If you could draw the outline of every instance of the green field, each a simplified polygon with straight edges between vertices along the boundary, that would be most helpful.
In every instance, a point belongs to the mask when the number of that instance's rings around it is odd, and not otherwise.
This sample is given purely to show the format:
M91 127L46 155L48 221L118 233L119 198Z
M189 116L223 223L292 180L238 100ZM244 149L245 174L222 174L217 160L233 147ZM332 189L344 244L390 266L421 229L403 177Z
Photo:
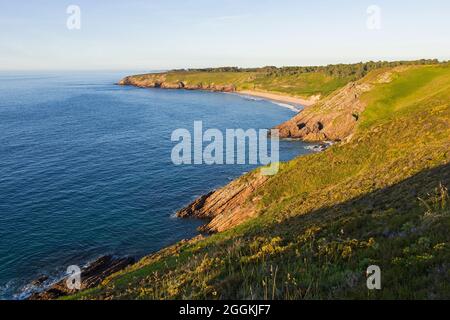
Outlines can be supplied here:
M391 72L391 82L378 84L362 97L368 104L351 142L335 145L324 152L301 157L282 164L280 172L256 192L261 198L258 217L228 231L202 239L176 245L144 259L135 265L109 278L101 286L68 298L87 299L315 299L342 298L375 299L425 299L450 298L450 203L447 188L450 184L450 66L446 65L409 67ZM368 265L379 265L382 272L382 290L367 290L365 272ZM317 93L310 85L291 89L298 94ZM244 86L248 74L228 74L235 80L237 76ZM280 90L291 80L277 79ZM328 90L320 89L324 93L341 84L334 79ZM327 79L316 80L316 75L306 74L314 84ZM253 82L263 87L265 82L257 77ZM372 80L378 71L374 71L363 79ZM250 179L257 173L253 172L242 179Z

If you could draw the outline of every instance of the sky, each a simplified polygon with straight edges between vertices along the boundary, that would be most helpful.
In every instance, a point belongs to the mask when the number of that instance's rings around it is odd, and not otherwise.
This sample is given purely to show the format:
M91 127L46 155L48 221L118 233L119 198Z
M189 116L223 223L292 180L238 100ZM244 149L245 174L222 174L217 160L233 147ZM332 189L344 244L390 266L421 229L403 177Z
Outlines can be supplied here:
M164 70L168 69L228 66L253 67L272 65L278 66L297 65L319 65L376 60L406 60L424 58L450 59L450 0L339 0L327 0L306 1L300 0L129 0L48 0L20 1L0 0L0 70ZM80 9L79 15L66 11L72 4Z

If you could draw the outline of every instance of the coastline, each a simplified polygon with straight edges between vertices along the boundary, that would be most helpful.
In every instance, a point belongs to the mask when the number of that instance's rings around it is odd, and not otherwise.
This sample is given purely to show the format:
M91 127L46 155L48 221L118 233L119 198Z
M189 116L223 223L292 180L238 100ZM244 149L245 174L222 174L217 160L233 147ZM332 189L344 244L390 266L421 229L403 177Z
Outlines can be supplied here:
M233 227L254 216L257 212L252 206L244 206L245 201L250 194L268 180L264 177L257 175L247 183L243 183L243 179L246 174L243 175L197 198L186 206L179 209L175 215L179 218L205 219L209 221L198 229L199 233L194 237L176 242L167 247L175 246L181 242L190 241L209 234L220 233ZM98 285L106 278L114 273L125 269L142 258L155 255L166 248L161 249L138 258L127 256L114 257L108 255L102 256L85 265L82 270L82 276L87 277L88 281L82 281L83 290L89 289ZM246 98L257 98L273 103L297 113L317 102L318 96L309 99L305 99L279 94L246 90L240 91L217 90L202 88L188 89L183 87L179 88L150 86L139 86L132 84L117 83L120 85L130 85L143 88L176 89L211 91L233 94ZM30 284L34 290L23 295L21 299L32 300L49 300L71 295L77 292L65 288L66 277L59 278L58 281L48 281L44 274ZM229 202L227 208L234 212L231 216L216 207L225 201ZM211 216L203 216L199 213L205 208L211 209ZM317 149L309 149L314 152L324 151L326 147L317 146ZM245 208L246 212L235 209L240 207Z
M197 85L189 85L181 81L175 83L167 82L164 77L150 80L151 81L144 81L135 79L131 76L127 76L118 82L117 84L123 86L131 86L143 88L173 89L192 90L198 90L228 93L239 95L245 97L261 98L277 104L284 108L288 108L295 112L302 111L304 108L312 106L318 102L321 98L319 94L308 98L293 97L285 94L270 92L251 90L240 90L234 85L217 85L213 84L205 85L201 84Z
M265 184L267 180L263 177L250 174L244 180L244 174L219 189L200 196L186 207L178 211L177 215L181 218L208 219L209 223L200 229L201 234L186 241L192 241L196 238L200 239L208 234L220 233L234 227L247 219L255 217L256 212L255 208L260 198L253 192ZM345 111L357 111L356 116L367 106L359 100L360 95L373 87L356 83L351 83L338 92L336 100L332 97L323 103L324 107L343 106ZM309 125L308 120L314 127L310 129L306 126L302 129L310 130L307 134L319 136L321 130L322 132L324 123L327 130L329 118L310 117L310 112L317 108L309 108L306 115L297 115L289 121L289 126L300 129L297 124L307 118L304 124ZM287 108L294 107L292 102L282 102L270 98L266 95L275 96L265 92L263 97L257 92L253 94L247 94L253 91L242 91L222 92L249 98L254 97L258 100L265 100ZM96 261L90 264L98 267L92 267L95 279L91 281L97 284L107 277L105 273L98 268L109 269L107 265L108 261L104 264ZM335 140L324 141L316 149L313 145L310 150L318 152L323 151L330 145L341 140L340 138ZM144 256L144 258L156 256L159 252L180 244L184 239L162 248L155 252ZM348 118L351 124L357 124L360 116L354 117L355 113L348 112ZM350 134L344 143L348 143L352 137L354 127L347 126ZM124 270L135 262L131 261L116 269L120 271ZM60 290L60 283L49 290ZM292 139L305 141L303 135ZM98 259L98 261L110 259L107 255ZM339 113L332 113L334 119L338 118ZM63 292L60 296L66 296L72 294ZM278 97L285 98L291 97L274 94ZM53 296L46 296L45 299L53 299ZM373 133L378 133L380 129L376 128ZM324 194L324 198L328 200L328 194ZM59 282L64 285L64 278ZM355 144L356 151L360 146ZM348 133L337 132L339 135ZM295 131L289 131L290 136ZM342 123L338 128L343 128ZM42 281L37 278L36 282ZM318 107L322 107L322 102ZM339 108L330 108L334 110ZM349 203L353 205L354 201Z
M146 257L154 255L168 247L175 246L181 243L207 236L208 234L219 233L252 216L252 212L247 216L239 217L240 219L233 220L231 225L226 221L221 221L221 224L210 230L207 227L208 223L199 228L198 233L190 238L184 239L173 243L166 247L163 247L153 252L149 252L141 256L130 256L126 255L116 256L105 253L90 261L83 261L79 264L83 266L81 269L82 279L82 290L90 289L95 287L108 277L117 272L124 270L131 265ZM24 300L52 300L57 299L75 294L78 291L67 289L65 285L67 279L67 275L53 275L50 273L43 273L31 281L24 287L22 292L16 294L15 299ZM201 199L221 189L229 190L228 184L237 187L233 190L236 194L237 201L230 203L235 205L245 198L246 194L255 188L258 184L245 185L241 191L241 184L236 185L236 182L241 180L245 173L232 181L224 181L222 185L217 189L198 197ZM294 106L291 99L270 99L267 97L256 97L296 112L302 111L298 107ZM214 91L214 92L233 94L243 97L253 97L239 92ZM180 206L178 213L186 209L186 206ZM188 218L188 214L184 217L178 215L178 219ZM205 220L213 220L212 217L205 217ZM214 90L196 89L202 91L212 91ZM202 219L194 215L191 218L198 219ZM261 180L262 184L266 180ZM159 88L162 89L171 89L169 88Z

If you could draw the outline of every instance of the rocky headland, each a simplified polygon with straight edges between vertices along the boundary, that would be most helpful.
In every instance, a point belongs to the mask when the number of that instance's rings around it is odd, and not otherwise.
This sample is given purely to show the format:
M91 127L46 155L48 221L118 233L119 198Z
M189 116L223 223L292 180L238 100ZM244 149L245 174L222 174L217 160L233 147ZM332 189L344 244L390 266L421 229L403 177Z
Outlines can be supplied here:
M324 101L320 102L314 106L307 108L291 119L275 128L280 130L280 138L293 138L311 142L320 141L341 141L350 137L359 119L360 115L365 108L365 104L360 98L362 94L370 90L371 86L366 83L362 83L353 82L346 85L344 88L340 89Z
M177 216L183 218L193 217L201 219L209 219L207 224L199 228L199 231L205 233L214 233L224 231L238 225L248 219L255 216L257 212L256 208L259 198L254 194L256 190L269 180L269 176L262 175L258 171L242 177L217 190L201 196L184 208L177 212Z
M165 74L155 74L151 77L147 77L143 78L134 76L129 76L119 81L118 85L130 85L143 88L151 88L174 89L197 90L203 90L219 92L236 92L236 86L232 84L228 84L222 85L211 83L206 84L202 83L198 83L192 84L185 81L178 81L172 82L167 80Z

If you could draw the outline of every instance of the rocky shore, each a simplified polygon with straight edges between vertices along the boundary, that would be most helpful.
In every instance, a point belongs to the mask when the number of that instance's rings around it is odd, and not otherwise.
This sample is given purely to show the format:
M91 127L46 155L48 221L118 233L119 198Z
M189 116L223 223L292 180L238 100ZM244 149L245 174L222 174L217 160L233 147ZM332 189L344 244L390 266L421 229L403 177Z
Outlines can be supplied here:
M92 288L97 286L105 279L109 276L119 271L136 262L135 258L129 257L115 257L111 255L107 255L99 258L85 267L81 269L81 290ZM31 283L34 288L34 292L27 298L30 300L51 300L77 293L78 290L70 290L66 284L67 277L49 286L46 285L48 278L47 276L41 276Z
M205 233L215 233L227 230L235 226L256 215L256 205L260 199L255 194L256 190L268 181L269 177L260 174L259 170L231 182L222 188L211 192L198 198L194 201L184 208L177 212L177 216L183 218L191 217L210 220L207 224L199 228L199 231Z

